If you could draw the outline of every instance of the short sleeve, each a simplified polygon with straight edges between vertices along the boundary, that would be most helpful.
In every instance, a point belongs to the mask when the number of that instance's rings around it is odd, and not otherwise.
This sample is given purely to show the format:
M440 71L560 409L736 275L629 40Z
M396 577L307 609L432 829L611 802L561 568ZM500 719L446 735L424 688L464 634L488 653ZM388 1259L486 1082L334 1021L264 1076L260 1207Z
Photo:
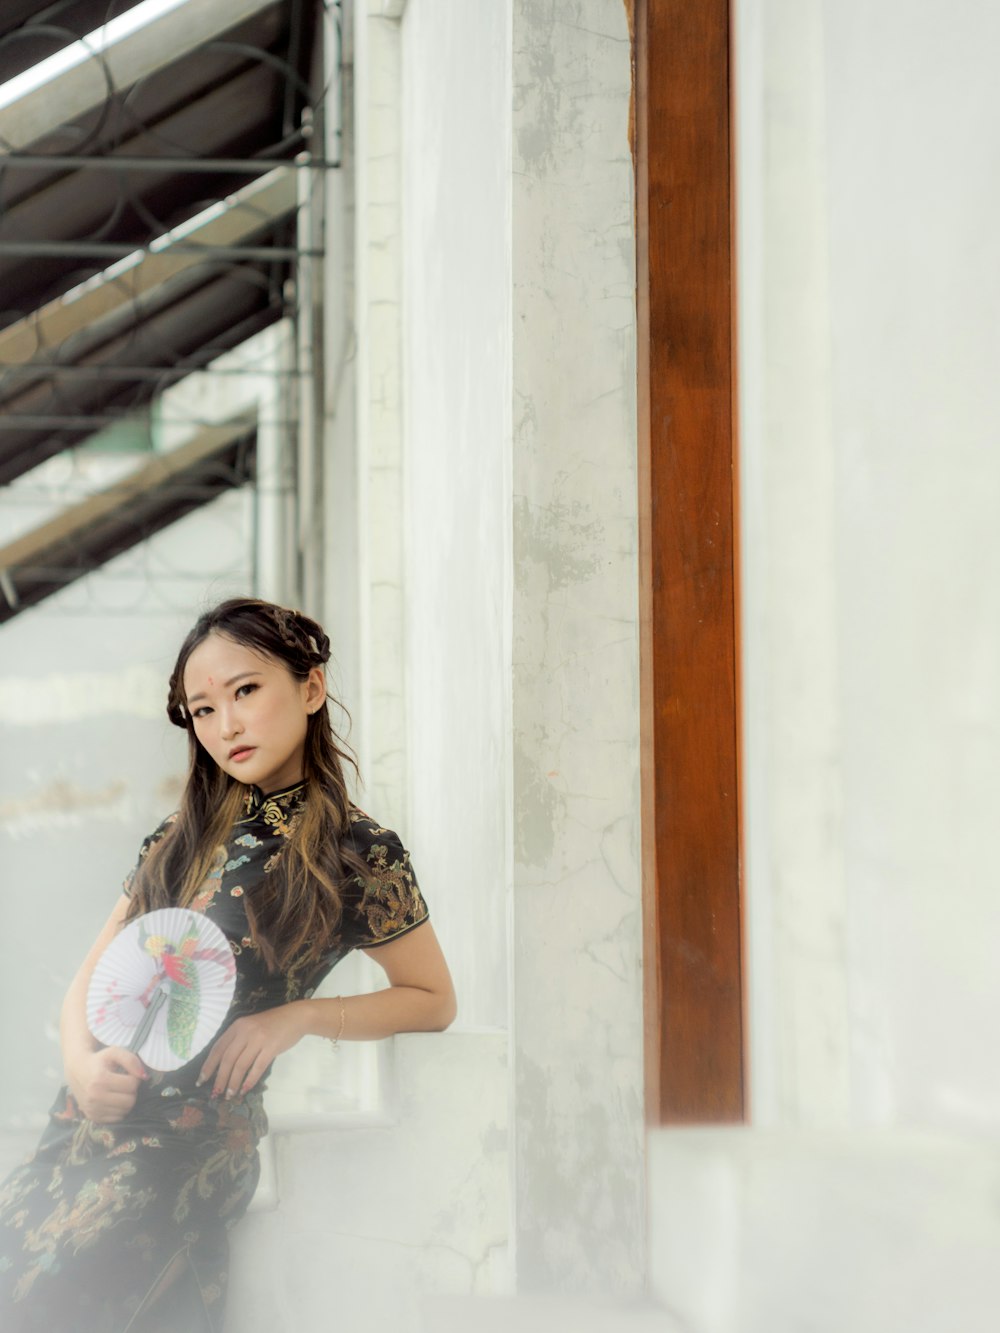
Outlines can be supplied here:
M401 936L429 918L429 910L420 889L407 851L395 832L381 827L357 810L351 830L355 850L367 864L369 871L363 882L360 876L354 876L344 903L345 937L351 947L364 949L377 947Z
M143 839L136 862L125 878L122 885L122 892L130 898L136 876L151 848L160 842L177 818L177 812L173 812L160 823L155 830Z

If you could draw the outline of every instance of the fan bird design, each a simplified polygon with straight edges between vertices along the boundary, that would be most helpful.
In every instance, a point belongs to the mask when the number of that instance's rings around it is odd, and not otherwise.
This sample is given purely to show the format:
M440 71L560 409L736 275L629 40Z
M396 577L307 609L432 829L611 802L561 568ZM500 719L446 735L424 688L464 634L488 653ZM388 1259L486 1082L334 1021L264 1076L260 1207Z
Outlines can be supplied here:
M163 1070L177 1068L204 1047L216 1032L229 1007L235 984L235 960L223 932L202 914L185 909L161 909L139 917L123 929L98 961L88 991L88 1020L92 1033L106 1044L122 1045L138 1053L150 1067Z

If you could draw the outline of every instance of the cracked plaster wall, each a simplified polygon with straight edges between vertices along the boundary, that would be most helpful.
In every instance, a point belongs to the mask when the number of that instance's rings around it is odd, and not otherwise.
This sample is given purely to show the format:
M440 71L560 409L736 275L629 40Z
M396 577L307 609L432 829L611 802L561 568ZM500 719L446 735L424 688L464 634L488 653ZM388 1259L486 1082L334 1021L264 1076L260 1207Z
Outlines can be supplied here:
M513 3L512 251L513 255L513 653L514 1031L517 1265L520 1288L634 1295L642 1289L644 1268L642 1059L636 506L636 364L633 173L628 134L632 55L625 6L596 0Z
M252 1213L241 1226L232 1268L230 1319L239 1333L294 1333L330 1327L350 1333L417 1333L424 1296L493 1294L505 1286L507 1263L507 1179L506 1035L452 1032L441 1034L409 1034L393 1039L395 1076L388 1092L385 1121L277 1139L277 1170L282 1203L276 1211Z

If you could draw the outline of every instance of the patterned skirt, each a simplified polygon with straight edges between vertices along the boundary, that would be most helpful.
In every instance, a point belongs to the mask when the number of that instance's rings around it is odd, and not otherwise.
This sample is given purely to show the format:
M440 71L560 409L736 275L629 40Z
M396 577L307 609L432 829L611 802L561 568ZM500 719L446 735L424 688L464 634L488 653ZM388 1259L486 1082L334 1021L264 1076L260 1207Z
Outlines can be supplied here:
M62 1333L221 1333L228 1266L228 1229L244 1214L259 1180L258 1142L268 1128L258 1089L231 1101L209 1099L209 1088L183 1091L166 1083L168 1075L152 1074L126 1121L105 1126L82 1118L71 1094L62 1088L36 1152L0 1186L0 1328L5 1333Z

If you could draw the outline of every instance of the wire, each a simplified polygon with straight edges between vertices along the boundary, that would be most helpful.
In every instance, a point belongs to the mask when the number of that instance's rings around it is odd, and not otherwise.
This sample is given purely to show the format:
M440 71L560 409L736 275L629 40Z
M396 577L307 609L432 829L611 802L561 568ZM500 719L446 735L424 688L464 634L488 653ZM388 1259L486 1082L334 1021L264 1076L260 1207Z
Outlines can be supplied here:
M295 402L307 373L300 365L268 362L263 349L251 364L214 366L209 359L294 311L300 257L321 264L322 248L299 249L292 222L261 218L268 235L252 244L195 250L200 266L170 288L130 292L124 275L106 274L118 293L112 318L50 337L36 314L100 271L100 264L153 247L173 227L205 208L227 209L234 181L255 179L292 154L314 193L324 172L339 168L343 119L341 106L344 24L341 0L286 0L279 30L251 19L182 58L138 79L117 81L104 50L93 50L88 60L104 84L103 101L77 120L53 126L44 139L0 160L0 284L8 310L0 315L0 358L12 332L33 331L27 363L22 352L0 367L0 466L8 476L14 456L42 463L0 488L0 543L37 508L40 520L93 495L118 469L79 443L99 429L118 427L198 429L215 424L210 410L162 411L163 392L187 374L207 377L192 405L211 402L211 375L222 384L264 380L278 396L257 423L286 441L277 470L248 481L259 505L293 495ZM171 614L188 609L162 588L187 587L206 577L177 554L176 530L148 524L137 544L100 569L73 580L44 605L52 615L117 614L99 591L106 586L112 597L135 586L143 610ZM213 149L206 153L196 105L240 78L246 89L264 88L271 112L226 139L211 125ZM240 557L212 574L252 583L254 526L247 521L248 491L228 491L201 510L221 523L219 553L232 540ZM14 48L63 49L85 36L60 23L69 1L58 2L0 37L0 67L17 67ZM171 315L202 294L235 310L230 329L194 348L191 322ZM162 502L182 506L191 496L182 479L157 491ZM332 160L300 155L323 128ZM328 80L310 50L317 39L329 44ZM135 6L114 0L106 6L106 23ZM159 455L143 450L128 456L134 469ZM238 459L227 479L238 484L244 465ZM240 283L238 290L209 284Z

